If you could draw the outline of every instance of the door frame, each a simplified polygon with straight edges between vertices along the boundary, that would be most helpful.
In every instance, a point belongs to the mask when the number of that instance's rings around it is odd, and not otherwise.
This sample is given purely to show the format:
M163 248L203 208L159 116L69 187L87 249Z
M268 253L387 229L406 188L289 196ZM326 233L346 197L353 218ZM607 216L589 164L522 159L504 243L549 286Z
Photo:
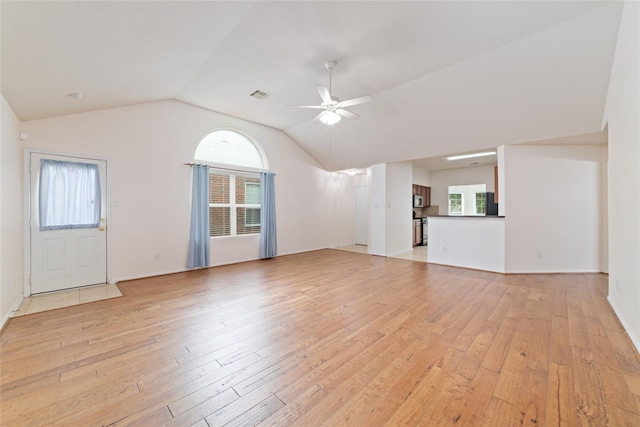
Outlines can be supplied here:
M87 159L105 162L105 172L104 183L105 187L106 215L105 227L106 237L106 283L113 283L111 272L111 238L110 227L111 221L109 168L110 163L108 159L104 158L100 158L93 155L72 154L32 148L25 148L23 154L23 267L23 297L31 297L31 285L30 281L31 271L31 229L30 225L31 205L31 175L30 166L31 154L38 154L46 156L61 156L82 159Z

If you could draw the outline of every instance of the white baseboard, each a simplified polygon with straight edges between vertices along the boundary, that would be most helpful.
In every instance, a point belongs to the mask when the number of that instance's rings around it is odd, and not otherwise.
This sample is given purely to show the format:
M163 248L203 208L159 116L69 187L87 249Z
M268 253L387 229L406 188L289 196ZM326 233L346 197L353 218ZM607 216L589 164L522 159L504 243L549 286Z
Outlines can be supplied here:
M116 284L123 281L135 280L166 275L189 271L191 270L185 269L178 269L174 270L171 270L146 274L132 276L128 276L120 278L112 279L110 281L111 284Z
M128 281L173 274L186 272L191 271L198 270L198 268L192 269L182 268L184 269L179 269L156 272L131 276L127 276L118 278L112 278L108 283L115 284L124 281ZM207 267L202 268L211 268L216 267L260 260L260 258L247 258L249 259L236 260L226 263L213 264ZM285 253L278 254L277 256L291 255L294 254L314 251L318 250L327 249L327 247L322 247L315 249L310 249L301 251Z
M410 252L414 249L411 247L396 251L386 254L387 257L391 257L399 255L405 253Z
M0 330L2 330L5 326L8 321L12 316L12 315L18 308L22 302L24 298L22 295L20 295L11 308L8 313L5 314L2 318L0 324Z
M598 270L509 270L504 273L507 274L583 274L602 273Z
M635 337L631 331L630 327L623 317L620 316L620 310L616 306L609 295L607 299L615 314L618 319L624 328L627 335L630 339L638 352L640 354L640 342L637 337Z

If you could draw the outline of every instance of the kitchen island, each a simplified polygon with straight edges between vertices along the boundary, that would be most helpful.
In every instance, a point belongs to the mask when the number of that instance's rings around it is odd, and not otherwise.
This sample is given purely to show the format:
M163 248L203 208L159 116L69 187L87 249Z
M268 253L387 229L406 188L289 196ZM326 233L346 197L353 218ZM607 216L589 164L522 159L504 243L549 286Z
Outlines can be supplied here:
M428 233L429 237L428 252L428 262L433 263L496 272L505 273L505 218L497 216L428 216Z

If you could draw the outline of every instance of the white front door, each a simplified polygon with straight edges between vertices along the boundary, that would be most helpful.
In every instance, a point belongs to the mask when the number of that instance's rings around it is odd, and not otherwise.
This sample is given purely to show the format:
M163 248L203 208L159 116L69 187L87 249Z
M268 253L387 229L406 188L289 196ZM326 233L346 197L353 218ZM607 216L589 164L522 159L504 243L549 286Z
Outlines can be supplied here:
M30 153L30 293L35 294L96 284L106 283L107 278L106 199L106 162L102 160L58 156L36 153ZM43 174L46 180L41 184L41 166L44 160L55 160L56 169L46 168ZM92 218L86 220L86 206L95 211ZM48 206L46 215L40 211L41 206ZM97 174L99 184L94 181ZM44 161L45 165L55 164ZM94 190L85 188L92 185ZM55 212L50 212L55 206Z
M368 239L367 240L368 232L368 190L367 186L355 186L355 244L367 245Z

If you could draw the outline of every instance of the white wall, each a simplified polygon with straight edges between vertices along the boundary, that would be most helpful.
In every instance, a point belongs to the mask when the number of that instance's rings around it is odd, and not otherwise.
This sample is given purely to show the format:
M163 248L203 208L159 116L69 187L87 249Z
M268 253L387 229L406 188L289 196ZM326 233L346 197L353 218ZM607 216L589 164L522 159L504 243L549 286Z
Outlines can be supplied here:
M608 143L600 147L601 158L600 179L600 193L601 197L600 210L600 271L604 273L609 273L608 224L608 205L609 201L608 188Z
M369 223L368 246L368 253L373 255L386 256L386 174L386 164L380 164L369 167L367 172L369 193Z
M370 199L369 208L369 239L368 252L374 255L387 256L410 250L412 246L412 167L411 162L399 162L375 165L368 168L368 183Z
M504 147L505 153L506 208L506 272L595 272L599 271L600 257L599 247L600 171L601 155L599 146L512 145Z
M429 187L431 186L431 179L430 172L425 169L413 166L412 167L412 184L414 184Z
M110 205L110 217L108 221L108 236L110 248L110 279L114 281L184 270L186 265L191 188L191 169L182 163L192 161L196 146L205 135L216 129L225 127L239 130L260 144L267 156L270 168L276 175L277 230L278 251L280 255L353 243L353 178L345 175L325 171L285 134L278 130L175 101L162 101L68 116L23 122L22 128L29 133L28 148L65 154L106 158L108 165ZM231 239L212 239L212 265L218 265L259 258L258 240L256 235ZM160 260L153 260L156 253L160 254Z
M497 184L498 188L498 216L506 216L507 196L507 187L505 179L505 153L504 146L499 146L497 150L497 156L498 160L497 169L498 180Z
M485 184L487 192L493 192L495 187L494 166L474 166L476 167L461 168L435 171L431 171L430 175L431 185L431 205L436 205L440 207L439 211L441 215L446 215L448 211L448 187L458 185Z
M22 191L22 149L19 141L20 123L15 114L2 95L0 108L1 112L0 159L1 164L0 179L0 319L0 328L4 325L13 310L17 308L22 298L23 290L23 226L22 213L23 207L21 195Z
M355 231L355 184L361 180L342 173L327 173L326 182L324 187L325 193L323 203L326 215L327 215L328 247L335 248L335 247L351 245L354 243Z
M429 262L434 263L504 273L505 269L505 219L496 217L469 218L461 217L430 217L428 224L429 235L428 256Z
M412 248L412 234L413 230L412 215L412 166L410 162L387 163L386 192L387 210L386 230L387 238L386 255L393 255L411 250Z
M640 351L640 241L640 98L639 44L640 4L636 1L627 1L624 5L607 98L605 118L608 122L609 148L608 158L609 162L609 222L609 300L637 349Z

